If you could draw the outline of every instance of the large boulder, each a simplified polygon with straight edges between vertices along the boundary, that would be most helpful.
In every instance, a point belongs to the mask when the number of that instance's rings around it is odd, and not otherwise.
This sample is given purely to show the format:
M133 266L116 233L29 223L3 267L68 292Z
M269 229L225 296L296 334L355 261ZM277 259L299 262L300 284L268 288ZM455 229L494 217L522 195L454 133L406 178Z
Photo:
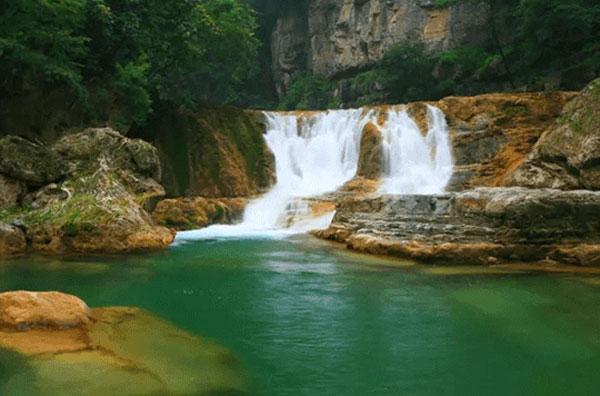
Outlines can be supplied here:
M89 322L89 309L85 303L77 297L57 292L38 292L17 291L0 293L0 328L18 330L37 328L68 328L79 327Z
M31 191L21 199L22 207L0 212L0 220L9 223L19 221L25 230L32 250L44 253L114 253L163 249L174 240L174 232L164 227L156 225L148 213L165 194L164 189L153 177L160 177L160 163L157 149L147 142L127 138L109 128L100 128L65 136L55 144L52 151L63 157L69 170L65 178L55 183L48 183L36 190Z
M59 180L66 175L66 167L64 162L58 154L40 143L27 140L17 136L10 135L0 139L0 173L13 179L24 182L29 185L34 186L39 186Z
M2 257L11 256L23 253L26 251L27 245L25 235L21 229L17 227L0 222L0 258Z
M562 114L554 125L541 136L527 160L512 174L511 184L533 188L583 189L600 190L600 79L596 79L565 106Z
M0 358L3 364L11 358L9 366L16 369L3 372L3 380L0 384L0 394L31 394L31 378L35 378L35 390L43 389L45 394L64 394L66 389L71 394L99 395L108 394L131 395L150 394L154 395L247 394L245 378L236 358L225 348L206 341L140 309L131 307L89 309L85 303L77 297L56 292L42 293L18 291L0 294L0 346L3 352Z
M114 169L126 169L160 181L160 160L158 156L158 150L151 144L138 139L130 139L110 128L90 128L78 133L64 136L54 144L53 149L64 157L70 163L71 167L81 168L95 166L98 162L104 167Z

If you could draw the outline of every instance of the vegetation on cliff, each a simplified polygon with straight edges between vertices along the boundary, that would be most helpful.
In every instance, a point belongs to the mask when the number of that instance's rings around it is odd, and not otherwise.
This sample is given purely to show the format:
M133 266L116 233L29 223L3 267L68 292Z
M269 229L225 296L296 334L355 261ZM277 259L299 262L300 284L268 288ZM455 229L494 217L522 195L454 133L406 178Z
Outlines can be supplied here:
M470 95L484 92L525 90L534 91L553 89L579 89L600 73L600 7L595 0L523 0L487 1L493 18L483 45L462 45L443 52L433 53L426 51L425 46L418 42L407 42L399 43L388 51L380 62L342 77L331 78L315 75L304 75L297 77L280 106L286 109L309 109L337 103L357 105L406 102L418 100L436 100L449 95ZM458 5L459 1L438 1L434 6L441 8Z

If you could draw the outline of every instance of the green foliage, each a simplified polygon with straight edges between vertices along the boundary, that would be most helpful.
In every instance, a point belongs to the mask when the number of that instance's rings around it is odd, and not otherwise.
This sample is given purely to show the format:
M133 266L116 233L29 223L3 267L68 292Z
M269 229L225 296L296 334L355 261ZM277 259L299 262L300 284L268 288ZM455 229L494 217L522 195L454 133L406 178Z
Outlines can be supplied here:
M595 0L522 0L515 7L514 15L518 23L517 43L513 44L514 61L522 71L524 79L531 81L541 77L543 79L556 75L561 75L568 87L573 87L572 81L580 80L585 75L589 80L600 72L600 3Z
M437 8L443 8L448 7L457 3L459 1L457 0L436 0L436 2L435 4Z
M283 110L294 110L317 109L327 108L332 99L331 94L332 84L328 79L322 76L305 74L296 78L289 88L285 96L282 100L279 107Z
M79 32L84 23L83 12L86 0L63 0L49 1L15 0L0 4L0 17L3 21L0 25L0 73L2 77L0 88L5 95L22 85L31 86L37 83L52 84L62 84L71 88L79 95L80 99L85 100L85 91L81 84L81 74L82 64L88 52L87 45L89 38Z
M125 110L120 122L125 127L129 125L143 125L152 110L153 103L162 101L193 109L203 102L231 102L236 100L240 88L256 71L256 53L259 42L254 35L256 24L254 12L244 0L170 0L167 5L163 0L16 0L0 3L0 71L3 77L0 83L0 94L14 96L31 89L68 87L75 92L82 103L86 104L87 91L92 85L108 87L117 101L114 106Z
M124 67L117 63L115 75L113 79L113 86L121 98L121 102L125 103L126 107L121 120L118 120L122 127L134 124L143 125L151 111L152 100L148 88L149 84L148 79L148 74L150 66L149 62L145 58L141 58L134 62L127 63Z

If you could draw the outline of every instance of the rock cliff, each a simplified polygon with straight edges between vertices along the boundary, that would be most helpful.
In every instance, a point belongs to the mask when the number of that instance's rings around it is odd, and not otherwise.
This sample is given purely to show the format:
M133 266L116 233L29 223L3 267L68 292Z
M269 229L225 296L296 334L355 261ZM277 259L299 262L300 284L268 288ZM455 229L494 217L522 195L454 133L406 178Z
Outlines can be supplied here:
M509 183L534 188L583 189L600 190L600 79L596 79L573 100L569 102L560 116L550 129L543 134L526 160L511 176Z
M367 67L380 60L388 49L397 43L422 42L428 51L435 52L449 49L461 44L476 44L482 42L487 36L491 14L490 6L484 1L460 1L440 8L434 0L310 0L306 8L298 7L290 14L280 17L272 33L271 46L273 61L273 72L277 90L280 95L284 93L295 75L305 71L330 77L338 76L350 71Z

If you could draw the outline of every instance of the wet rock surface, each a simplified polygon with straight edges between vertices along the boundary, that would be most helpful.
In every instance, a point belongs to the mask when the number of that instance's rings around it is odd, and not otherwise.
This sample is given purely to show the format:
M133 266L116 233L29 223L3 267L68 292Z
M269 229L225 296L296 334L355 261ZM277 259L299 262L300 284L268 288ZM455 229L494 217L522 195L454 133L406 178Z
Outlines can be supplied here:
M600 193L589 191L564 191L547 189L533 190L522 188L479 188L469 191L436 195L383 196L378 198L346 199L338 203L335 217L329 229L315 233L318 237L345 243L349 248L369 253L388 255L449 264L494 264L504 261L517 261L530 262L548 259L566 263L587 266L600 266Z
M382 176L383 155L382 150L382 134L378 127L370 121L364 128L362 132L358 165L357 176L360 177L377 180Z
M89 309L83 301L74 296L56 292L39 293L19 291L0 294L0 347L14 351L18 354L13 360L25 359L24 369L16 371L8 381L0 385L3 394L17 394L23 391L23 384L27 384L26 388L43 390L44 394L226 394L246 394L246 384L237 359L227 350L184 331L140 309L126 307Z
M0 257L8 257L24 253L26 251L27 245L25 234L21 229L15 226L0 222Z
M244 198L209 198L195 197L197 198L189 198L167 199L160 202L152 213L152 217L157 224L172 228L178 230L188 230L201 228L216 224L231 224L241 219L248 200Z

